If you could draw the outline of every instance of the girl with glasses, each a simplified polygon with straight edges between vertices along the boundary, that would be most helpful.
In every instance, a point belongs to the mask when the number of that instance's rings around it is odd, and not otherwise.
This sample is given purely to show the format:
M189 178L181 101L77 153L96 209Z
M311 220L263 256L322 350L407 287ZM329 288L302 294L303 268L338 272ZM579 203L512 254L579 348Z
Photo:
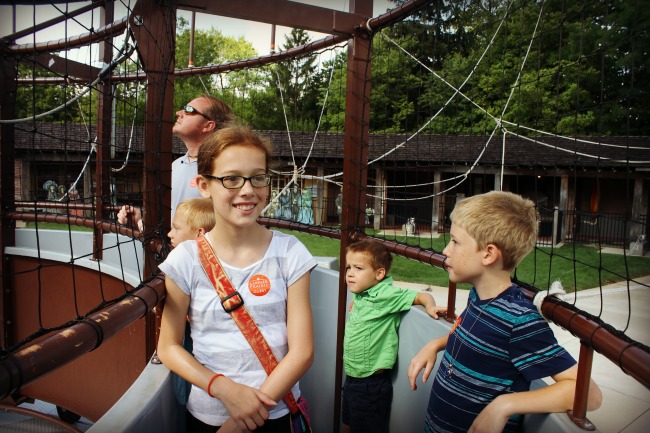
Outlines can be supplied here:
M193 384L187 404L187 431L200 432L254 430L258 432L291 432L289 410L282 398L291 391L297 400L300 395L298 381L311 365L314 351L312 315L309 292L310 272L317 264L304 245L293 236L269 230L257 223L257 219L266 204L270 180L268 173L270 144L245 126L229 126L212 134L201 147L198 156L198 189L203 196L212 199L216 225L206 237L219 259L225 272L280 362L268 376L248 342L230 316L224 309L214 287L200 265L197 241L185 242L174 248L160 268L166 275L167 294L158 347L158 356L167 367ZM185 317L189 316L194 356L182 348Z

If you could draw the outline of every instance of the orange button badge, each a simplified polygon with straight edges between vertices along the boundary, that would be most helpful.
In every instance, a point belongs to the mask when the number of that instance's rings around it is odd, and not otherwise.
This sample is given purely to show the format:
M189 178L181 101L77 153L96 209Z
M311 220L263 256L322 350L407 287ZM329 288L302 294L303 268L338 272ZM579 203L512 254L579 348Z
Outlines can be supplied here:
M251 277L248 283L248 286L251 293L256 296L263 296L267 294L270 290L271 286L270 281L265 275L258 274Z

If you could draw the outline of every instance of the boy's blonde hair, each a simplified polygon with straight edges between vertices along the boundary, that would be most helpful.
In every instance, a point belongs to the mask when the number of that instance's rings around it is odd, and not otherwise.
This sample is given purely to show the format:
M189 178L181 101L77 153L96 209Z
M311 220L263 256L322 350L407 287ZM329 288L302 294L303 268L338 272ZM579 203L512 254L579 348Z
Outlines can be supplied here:
M183 201L176 207L176 213L184 213L187 218L187 224L191 230L197 230L203 228L207 233L215 226L215 216L212 201L210 198L192 198Z
M494 191L473 196L460 200L455 206L450 216L452 223L461 227L476 241L479 249L483 249L489 244L494 244L499 248L502 254L504 270L512 271L535 246L538 232L538 213L533 202L514 193L502 191Z
M370 258L372 269L377 270L381 268L385 268L385 274L388 274L392 265L392 255L386 246L378 241L371 239L363 239L363 240L350 244L346 249L346 253L360 253L364 254Z

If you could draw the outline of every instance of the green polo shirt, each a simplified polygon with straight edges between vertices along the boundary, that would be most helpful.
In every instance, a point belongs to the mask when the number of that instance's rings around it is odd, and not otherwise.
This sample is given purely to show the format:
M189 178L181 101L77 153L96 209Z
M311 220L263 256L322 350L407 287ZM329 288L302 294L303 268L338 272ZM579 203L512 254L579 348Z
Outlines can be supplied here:
M402 312L410 309L418 293L416 290L402 289L394 286L392 277L387 277L376 285L361 293L353 295L353 302L345 328L343 362L346 375L357 378L367 377L381 369L391 369L394 365L397 357L398 345L398 337L397 330L399 326Z

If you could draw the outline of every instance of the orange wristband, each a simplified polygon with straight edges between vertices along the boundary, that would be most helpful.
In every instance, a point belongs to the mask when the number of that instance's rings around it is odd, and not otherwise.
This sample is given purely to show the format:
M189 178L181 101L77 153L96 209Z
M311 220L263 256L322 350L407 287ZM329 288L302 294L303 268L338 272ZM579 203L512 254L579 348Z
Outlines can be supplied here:
M213 375L209 381L207 387L207 392L210 397L215 398L211 393L210 390L212 384L215 379L221 376L225 376L222 374L217 373Z

